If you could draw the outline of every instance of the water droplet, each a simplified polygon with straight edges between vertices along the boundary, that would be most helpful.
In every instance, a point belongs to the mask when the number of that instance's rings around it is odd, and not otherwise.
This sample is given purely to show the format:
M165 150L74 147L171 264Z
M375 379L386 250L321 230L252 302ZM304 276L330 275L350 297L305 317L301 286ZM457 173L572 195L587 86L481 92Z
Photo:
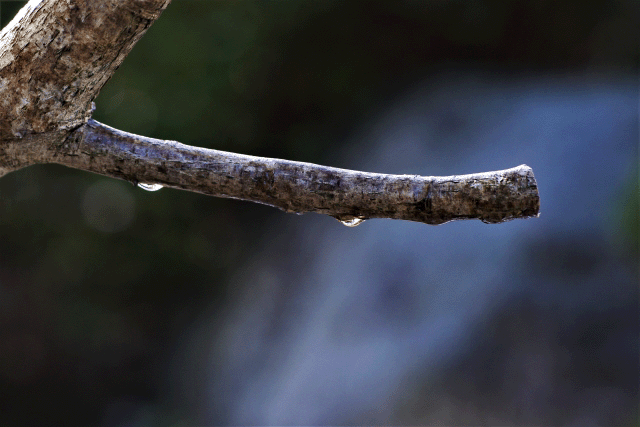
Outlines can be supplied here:
M354 218L349 220L339 221L344 225L350 227L355 227L359 225L365 221L365 219L361 218Z
M141 183L136 184L141 188L147 191L157 191L163 188L163 186L159 184L153 184Z
M342 223L344 225L348 227L355 227L365 222L366 218L360 217L352 217L348 216L350 217L336 217L336 219Z

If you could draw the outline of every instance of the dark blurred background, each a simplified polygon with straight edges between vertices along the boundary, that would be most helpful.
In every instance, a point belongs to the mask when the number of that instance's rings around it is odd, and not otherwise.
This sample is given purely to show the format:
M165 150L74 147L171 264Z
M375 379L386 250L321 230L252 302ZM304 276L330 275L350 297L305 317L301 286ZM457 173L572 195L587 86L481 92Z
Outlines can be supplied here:
M174 0L105 86L96 102L95 119L126 131L206 147L384 173L447 175L502 169L525 163L533 167L541 194L541 218L490 226L479 222L455 222L436 227L392 220L372 220L352 229L321 215L293 216L268 207L167 189L150 193L126 183L54 165L32 166L0 178L0 425L167 426L249 424L565 425L570 426L639 425L638 158L639 5L635 0L553 1L230 1ZM0 2L3 27L26 2Z

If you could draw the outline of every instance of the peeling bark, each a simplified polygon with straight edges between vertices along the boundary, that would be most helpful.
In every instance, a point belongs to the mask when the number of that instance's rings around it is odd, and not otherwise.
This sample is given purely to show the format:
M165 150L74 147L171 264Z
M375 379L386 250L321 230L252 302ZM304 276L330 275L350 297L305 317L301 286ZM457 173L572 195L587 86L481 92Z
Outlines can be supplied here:
M370 218L393 218L437 224L460 219L478 219L490 223L539 216L539 198L536 181L530 168L525 165L501 171L446 177L427 177L412 175L388 175L339 169L306 163L256 157L194 147L122 132L90 119L92 101L135 44L167 6L171 0L32 0L0 34L0 176L20 168L39 163L56 163L137 183L149 183L221 197L235 198L266 204L294 213L315 212L330 215L351 226Z

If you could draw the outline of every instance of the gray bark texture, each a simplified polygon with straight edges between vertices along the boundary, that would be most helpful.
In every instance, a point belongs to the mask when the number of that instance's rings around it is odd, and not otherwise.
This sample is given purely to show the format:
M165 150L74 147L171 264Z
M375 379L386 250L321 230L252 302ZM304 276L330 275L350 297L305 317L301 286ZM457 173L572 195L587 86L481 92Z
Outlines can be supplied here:
M221 197L235 198L266 204L294 213L315 212L333 216L347 225L355 225L368 218L391 218L438 224L459 219L479 219L488 223L498 223L517 218L537 217L539 213L539 195L532 169L525 165L501 171L445 177L376 174L328 167L307 163L257 157L195 147L122 132L91 119L93 100L136 43L167 6L171 0L31 0L0 35L0 175L35 164L56 163L138 183L156 184Z

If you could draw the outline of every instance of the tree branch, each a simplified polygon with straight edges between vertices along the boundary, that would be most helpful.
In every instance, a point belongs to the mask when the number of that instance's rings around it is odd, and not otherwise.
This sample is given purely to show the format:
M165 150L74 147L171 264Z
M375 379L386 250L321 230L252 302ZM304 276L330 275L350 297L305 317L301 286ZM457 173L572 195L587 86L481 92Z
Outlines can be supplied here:
M513 219L538 216L539 200L536 181L530 167L523 165L502 171L445 177L426 177L414 175L390 175L346 170L307 163L251 156L189 146L173 141L165 141L136 135L111 128L91 119L87 124L79 127L63 145L53 147L41 160L60 164L138 183L156 184L221 197L233 198L266 204L288 212L300 213L313 212L330 215L352 226L368 218L391 218L438 224L460 219L479 219L488 223L498 223Z
M315 212L333 216L350 226L369 218L393 218L437 224L459 219L478 219L490 223L537 216L540 207L537 185L531 169L524 165L507 170L480 174L445 177L424 177L412 175L388 175L360 172L290 161L249 156L188 146L176 142L153 139L122 132L91 120L92 101L135 44L168 5L171 0L31 0L8 26L0 32L0 176L17 169L38 163L56 163L138 183L151 183L215 196L241 199L271 205L289 212Z

